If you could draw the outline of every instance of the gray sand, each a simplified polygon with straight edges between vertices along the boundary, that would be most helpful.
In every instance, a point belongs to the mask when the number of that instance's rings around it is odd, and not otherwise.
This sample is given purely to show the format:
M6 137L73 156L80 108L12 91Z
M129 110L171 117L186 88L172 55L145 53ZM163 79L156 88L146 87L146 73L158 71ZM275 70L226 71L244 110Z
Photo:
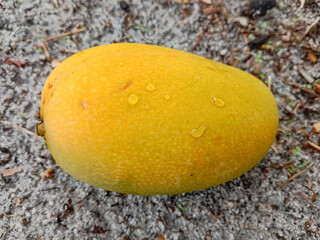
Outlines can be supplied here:
M0 174L0 239L218 239L232 240L263 239L320 239L320 198L317 194L320 186L320 153L306 143L310 141L319 145L319 134L312 132L312 125L320 120L319 96L311 89L313 95L296 87L284 83L283 79L310 89L315 83L308 83L298 71L299 64L315 80L320 78L320 59L313 65L306 56L308 49L319 55L320 51L319 24L300 42L302 34L316 18L320 5L318 1L305 1L305 8L299 8L301 1L279 0L277 6L268 12L266 16L258 18L246 28L265 33L275 33L271 40L272 54L265 49L260 57L257 50L252 51L253 59L258 58L262 61L261 78L271 79L271 89L278 103L280 118L279 132L274 144L278 151L271 149L262 161L250 171L233 181L201 191L171 196L134 196L105 191L88 185L73 178L56 165L43 141L7 124L9 122L35 132L35 125L39 120L39 109L42 86L52 69L41 47L43 39L86 26L86 31L54 40L47 43L51 59L63 60L76 52L93 46L117 42L136 42L160 45L191 52L221 62L228 63L234 49L234 56L242 58L238 68L252 73L254 67L245 65L247 47L240 33L240 24L232 22L247 6L246 1L224 0L224 7L217 12L218 21L203 13L203 9L210 6L199 2L179 4L168 1L151 1L131 0L129 13L124 12L117 1L74 1L60 0L28 1L3 1L0 5L0 137L0 171L12 168L22 168L21 172L6 177ZM313 164L310 168L280 189L275 188L288 178L288 171L298 172ZM45 180L41 179L42 172L48 168L55 168L54 177ZM7 64L6 57L24 63L23 67ZM288 169L282 167L275 169L274 164L279 164L292 161ZM205 33L196 48L192 49L202 29ZM133 22L125 23L133 15L137 16ZM294 111L300 100L303 106ZM311 135L306 136L300 129Z

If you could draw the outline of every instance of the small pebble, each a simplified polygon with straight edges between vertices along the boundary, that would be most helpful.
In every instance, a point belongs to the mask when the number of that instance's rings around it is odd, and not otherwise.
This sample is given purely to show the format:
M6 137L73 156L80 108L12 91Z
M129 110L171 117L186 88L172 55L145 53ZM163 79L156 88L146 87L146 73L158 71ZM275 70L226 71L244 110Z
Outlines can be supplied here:
M250 8L251 14L252 17L261 16L267 15L266 14L266 12L276 6L276 0L252 0L250 4Z
M120 8L125 11L128 11L129 10L129 6L127 2L125 1L121 1L120 4Z

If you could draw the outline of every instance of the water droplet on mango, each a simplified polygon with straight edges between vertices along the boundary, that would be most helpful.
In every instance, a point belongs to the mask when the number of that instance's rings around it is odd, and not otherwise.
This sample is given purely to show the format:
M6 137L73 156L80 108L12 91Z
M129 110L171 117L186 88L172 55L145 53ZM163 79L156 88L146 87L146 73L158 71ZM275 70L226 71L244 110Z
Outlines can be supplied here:
M153 91L155 90L155 86L154 85L150 83L150 85L149 83L146 87L147 90L152 92Z
M169 100L170 99L170 95L166 94L164 97L165 100Z
M128 103L131 105L134 105L138 102L139 98L136 94L131 94L128 99Z
M204 126L200 126L199 128L193 129L191 131L191 135L196 138L197 138L201 137L206 129L206 127Z
M219 98L214 98L212 101L213 104L218 107L222 108L226 105L225 104L224 100L223 100Z

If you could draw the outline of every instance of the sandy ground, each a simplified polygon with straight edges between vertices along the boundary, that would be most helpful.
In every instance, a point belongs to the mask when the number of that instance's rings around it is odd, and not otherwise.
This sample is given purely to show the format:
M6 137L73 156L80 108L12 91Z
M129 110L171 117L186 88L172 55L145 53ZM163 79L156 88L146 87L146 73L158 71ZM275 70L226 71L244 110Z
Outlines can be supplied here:
M278 0L276 7L267 12L266 16L256 18L242 25L234 21L249 7L246 1L229 0L217 1L210 10L209 5L199 2L180 4L167 1L150 1L132 0L127 7L118 1L89 1L45 0L21 1L5 1L0 4L0 113L0 239L199 239L229 240L266 239L320 239L320 196L318 196L320 176L320 152L307 141L320 146L319 134L312 131L312 125L320 120L319 94L315 89L320 77L319 22L304 36L305 32L319 14L320 5L319 1ZM43 141L18 128L19 126L34 132L39 118L40 97L43 84L52 70L51 61L55 59L63 60L78 51L94 46L115 42L136 42L160 45L187 51L235 66L258 76L261 80L270 85L278 103L280 119L279 131L273 147L262 161L250 171L238 178L222 185L200 191L172 196L141 196L125 195L106 191L90 186L71 177L56 165ZM51 59L47 60L42 45L42 40L65 32L74 31L84 27L88 30L46 42ZM258 38L262 34L273 35L261 50L248 48L247 42ZM51 178L42 180L43 171L49 168L56 170ZM4 176L8 168L22 170L10 176ZM294 178L281 188L276 188L290 177Z

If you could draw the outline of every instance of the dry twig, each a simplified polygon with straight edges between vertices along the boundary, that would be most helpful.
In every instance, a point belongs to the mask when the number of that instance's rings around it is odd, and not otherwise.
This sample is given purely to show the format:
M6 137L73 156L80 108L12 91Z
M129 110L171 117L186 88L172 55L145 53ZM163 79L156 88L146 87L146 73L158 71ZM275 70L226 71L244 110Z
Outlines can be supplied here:
M310 141L308 141L308 144L317 149L318 150L320 150L320 146L319 146L316 144Z
M308 83L312 84L314 81L314 79L301 67L303 66L298 66L298 72L306 79Z
M303 35L301 39L302 40L306 37L314 26L320 21L320 17L317 17L313 22L306 30Z
M306 88L299 84L295 83L291 83L289 82L285 79L281 77L280 77L283 81L285 84L296 87L307 93L316 97L319 97L320 95L316 93L316 92L310 89Z
M302 105L302 104L300 101L293 110L293 113L297 113L296 112Z
M72 31L65 33L61 34L51 37L47 38L42 41L43 48L48 61L50 61L50 56L45 44L46 42L59 38L69 35L70 35L81 32L87 30L87 29L85 26L84 28L78 29L74 31Z
M315 164L313 163L311 163L311 164L307 166L304 170L302 170L297 173L293 175L285 181L275 188L277 188L277 189L285 187L283 186L297 177L305 172L309 169Z
M199 44L204 35L204 32L205 31L201 30L200 34L197 36L195 44L193 45L192 50L195 50Z
M320 209L320 206L317 205L313 203L311 203L311 205L319 209Z
M268 78L268 87L271 91L272 79L272 78L269 74L267 80Z
M210 0L199 0L202 2L206 4L211 4L213 2Z
M301 192L299 192L300 196L304 199L308 201L311 201L312 199L308 197L304 194Z
M1 120L0 122L3 124L8 125L14 128L16 128L26 133L35 137L39 140L42 139L41 137L37 136L38 135L33 132L27 129L13 123L8 121L5 121Z
M9 215L3 212L1 214L0 212L0 217L2 215L8 218L17 216L21 216L21 214L15 214Z

